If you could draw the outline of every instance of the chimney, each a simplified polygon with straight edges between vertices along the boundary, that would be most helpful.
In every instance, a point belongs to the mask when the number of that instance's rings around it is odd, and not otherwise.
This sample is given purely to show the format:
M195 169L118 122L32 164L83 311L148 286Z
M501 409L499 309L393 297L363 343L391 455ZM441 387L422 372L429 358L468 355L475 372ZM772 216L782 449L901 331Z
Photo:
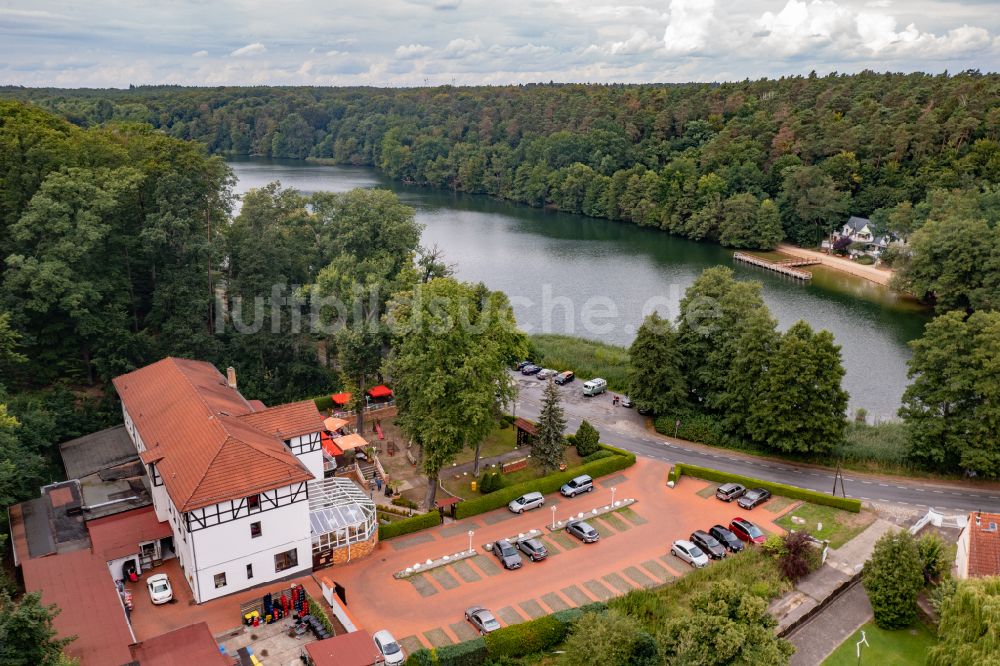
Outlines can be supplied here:
M976 514L975 523L976 521L976 526L979 527L981 526L981 512L977 512Z
M236 370L231 366L227 368L227 383L229 387L235 390L237 386Z

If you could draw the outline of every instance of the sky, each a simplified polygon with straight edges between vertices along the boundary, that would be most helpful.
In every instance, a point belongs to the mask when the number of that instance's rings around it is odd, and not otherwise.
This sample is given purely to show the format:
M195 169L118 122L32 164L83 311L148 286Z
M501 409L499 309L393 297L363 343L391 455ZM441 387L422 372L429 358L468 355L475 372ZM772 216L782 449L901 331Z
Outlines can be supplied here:
M875 71L997 71L1000 64L1000 0L559 0L325 0L173 0L116 2L105 0L0 0L0 85L125 88L132 84L231 85L360 85L393 86L505 84L535 82L657 82L726 81L794 74Z

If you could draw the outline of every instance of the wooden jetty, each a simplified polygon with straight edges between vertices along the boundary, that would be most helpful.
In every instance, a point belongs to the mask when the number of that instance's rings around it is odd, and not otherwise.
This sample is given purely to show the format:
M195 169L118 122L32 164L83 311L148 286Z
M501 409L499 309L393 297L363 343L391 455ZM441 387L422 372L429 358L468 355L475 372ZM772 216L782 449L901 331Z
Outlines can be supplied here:
M749 254L741 252L735 252L733 256L733 260L764 268L800 280L807 281L812 278L812 273L806 270L802 270L798 267L819 264L822 262L817 259L804 259L798 258L779 261L771 261Z

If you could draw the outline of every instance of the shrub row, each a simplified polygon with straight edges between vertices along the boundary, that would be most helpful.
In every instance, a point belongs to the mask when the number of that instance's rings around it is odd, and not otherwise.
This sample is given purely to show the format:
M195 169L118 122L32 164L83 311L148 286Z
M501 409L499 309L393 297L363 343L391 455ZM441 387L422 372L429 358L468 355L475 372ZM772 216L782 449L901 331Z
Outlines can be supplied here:
M618 455L606 449L601 449L596 452L584 457L581 459L583 464L589 463L600 459Z
M440 514L436 511L433 511L415 515L411 517L386 524L379 524L379 539L384 540L407 534L439 525L441 521Z
M333 403L332 399L330 395L315 397L313 400L316 405L317 409L322 413L333 408Z
M774 494L837 508L857 513L861 511L861 501L856 499L839 497L820 492L800 488L793 486L765 481L754 478L693 465L677 463L671 471L669 479L676 482L680 476L686 474L690 476L720 483L733 482L749 487L759 487L767 489Z
M628 468L635 463L635 454L602 444L601 447L614 455L595 460L562 472L558 472L536 479L512 485L478 498L461 502L456 506L456 517L460 519L476 515L505 506L512 500L527 492L536 491L546 494L557 491L564 484L573 478L582 474L587 474L595 478Z

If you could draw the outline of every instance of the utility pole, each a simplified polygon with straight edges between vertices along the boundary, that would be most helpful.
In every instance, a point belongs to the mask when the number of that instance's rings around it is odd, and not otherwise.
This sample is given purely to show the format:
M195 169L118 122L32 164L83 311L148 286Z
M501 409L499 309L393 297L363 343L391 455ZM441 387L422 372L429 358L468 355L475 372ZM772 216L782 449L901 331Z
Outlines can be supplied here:
M841 462L838 458L838 462L834 477L833 489L832 494L836 496L838 480L840 484L841 490L841 495L846 498L846 491L844 485L843 477L841 469Z

